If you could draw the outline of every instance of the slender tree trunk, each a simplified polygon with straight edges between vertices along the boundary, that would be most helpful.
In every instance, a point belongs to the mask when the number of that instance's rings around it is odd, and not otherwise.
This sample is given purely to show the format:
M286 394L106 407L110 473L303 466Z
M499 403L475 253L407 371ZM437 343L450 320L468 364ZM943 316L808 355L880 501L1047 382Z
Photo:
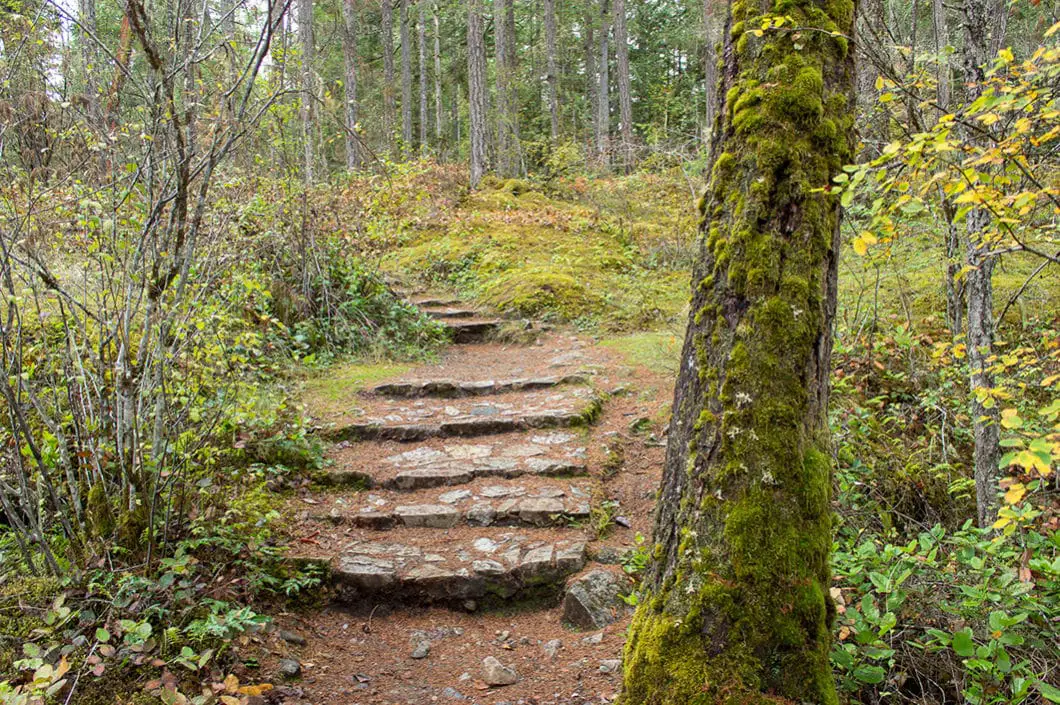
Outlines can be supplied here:
M622 143L623 170L628 174L632 166L633 160L633 142L632 119L631 85L625 0L614 0L615 35L617 82L619 94L620 136Z
M713 133L718 98L716 94L717 76L717 48L722 21L715 6L719 0L703 0L703 28L705 40L704 55L705 101L704 144L708 143L709 135Z
M595 29L591 3L585 5L584 26L584 61L586 81L586 96L590 113L588 122L591 124L593 141L591 149L595 150L597 144L600 140L597 101L598 81L596 65L596 56Z
M940 114L948 112L951 101L951 69L948 55L943 52L948 43L949 33L945 6L942 0L932 0L932 20L934 47L937 63L937 98Z
M974 446L974 475L979 526L986 527L993 523L997 510L999 447L999 410L997 404L984 403L995 382L992 368L994 324L992 274L997 257L989 253L988 229L992 219L986 209L973 209L966 214L966 265L968 269L965 279L967 303L967 353L970 377L970 396ZM990 0L965 0L963 7L963 28L962 69L967 101L972 102L981 95L986 70L1000 41L991 35L992 23L998 22L992 11L995 3ZM968 129L962 137L969 144L982 146L989 140L980 131Z
M555 0L543 0L543 6L546 46L548 100L550 119L550 137L554 144L558 140L559 132L559 108L557 54L557 33L555 7Z
M384 98L383 125L387 149L391 158L395 157L397 153L395 141L395 120L396 110L394 90L395 71L394 66L393 25L393 7L392 0L381 0L382 34L384 73L383 98Z
M832 327L836 308L840 210L837 200L820 192L852 157L854 66L846 42L827 35L797 43L790 34L750 37L744 29L759 26L772 4L731 0L719 92L726 102L713 139L711 181L702 200L701 248L694 271L692 305L675 394L663 479L657 503L653 554L626 645L623 705L665 705L788 702L834 705L837 701L829 657L834 606L830 598L831 470L827 417ZM853 32L854 2L788 1L785 10L796 22L828 27L847 37Z
M440 34L440 24L437 4L432 6L433 30L433 57L434 81L435 125L434 123L435 140L438 145L442 143L443 127L442 89L441 43Z
M599 57L597 96L597 109L596 120L598 124L596 150L600 166L605 169L609 167L610 151L610 124L609 69L610 16L608 0L600 0Z
M505 61L508 80L508 105L507 110L509 117L510 144L512 157L512 169L514 175L523 175L524 171L519 124L520 107L517 86L518 67L517 46L518 37L515 16L515 0L507 0L505 19L508 40L505 55Z
M879 91L874 87L879 73L877 64L889 62L890 52L885 48L892 43L886 35L885 9L883 0L861 0L855 42L857 56L857 98L860 114L866 116L865 124L860 130L863 146L859 159L870 160L879 155L883 145L887 143L889 119L886 111L877 103Z
M486 118L488 108L486 90L486 58L481 0L468 0L468 20L467 24L470 142L470 184L472 189L476 189L480 183L486 167Z
M355 170L361 165L360 147L356 131L358 107L357 102L357 11L356 0L343 0L345 82L344 88L345 96L345 110L344 114L346 161L347 170Z
M412 86L411 51L409 28L409 0L401 0L400 9L400 22L399 31L400 35L402 95L401 111L402 115L402 156L407 158L413 152L413 109Z
M302 66L301 71L301 83L302 95L300 116L301 114L303 145L303 179L307 186L314 182L314 162L313 117L315 111L314 107L313 65L315 54L313 31L313 0L299 0L298 34L301 51Z
M426 51L426 6L427 0L419 0L418 24L417 29L419 84L419 146L421 156L426 156L428 149L428 131L430 120L428 112L428 81Z
M96 129L105 129L100 111L99 94L99 88L96 79L97 73L100 69L99 60L99 49L94 38L89 34L98 36L95 0L80 0L80 21L82 28L80 33L82 68L84 73L85 93L88 114L91 122Z
M509 0L494 0L495 66L496 90L496 165L498 173L505 178L513 176L515 172L513 149L512 129L513 121L511 110L509 51L510 36L507 20L507 12Z

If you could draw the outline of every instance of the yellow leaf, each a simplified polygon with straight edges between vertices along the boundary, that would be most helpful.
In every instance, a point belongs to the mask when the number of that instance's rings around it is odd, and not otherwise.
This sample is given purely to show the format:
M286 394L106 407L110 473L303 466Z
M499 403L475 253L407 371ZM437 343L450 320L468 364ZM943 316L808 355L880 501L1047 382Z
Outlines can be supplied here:
M239 685L239 681L238 677L234 674L229 674L224 681L224 685L227 692L234 693L238 692Z
M1045 32L1044 37L1048 38L1058 31L1060 31L1060 22L1053 25Z
M993 523L992 528L997 529L1001 529L1010 524L1012 520L1007 517L1000 517Z
M243 701L239 698L228 695L220 695L220 702L224 705L242 705Z
M1006 63L1010 63L1014 60L1014 56L1012 51L1008 48L1004 48L998 51L998 57Z
M1026 494L1026 487L1020 483L1013 484L1005 493L1004 498L1007 504L1014 505L1020 502Z
M1018 429L1023 425L1023 421L1019 416L1017 410L1013 408L1008 408L1001 411L1001 424L1004 428L1011 429Z
M1000 119L999 116L993 113L986 113L977 118L987 126L992 125Z
M269 691L274 687L269 682L257 685L251 686L244 686L239 688L239 693L250 696L260 696Z
M884 77L878 76L875 82L875 89L878 91L883 89L885 85Z

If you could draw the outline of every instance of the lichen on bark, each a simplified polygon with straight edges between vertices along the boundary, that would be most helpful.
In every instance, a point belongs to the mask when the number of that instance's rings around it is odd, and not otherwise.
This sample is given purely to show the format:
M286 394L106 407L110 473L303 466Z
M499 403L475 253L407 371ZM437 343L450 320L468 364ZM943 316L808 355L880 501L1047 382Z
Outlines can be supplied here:
M782 699L810 703L836 703L828 656L833 608L829 595L830 503L831 471L826 418L831 343L830 328L835 309L839 204L823 190L851 157L853 64L846 38L853 33L854 0L731 0L719 90L720 100L710 183L700 204L702 242L693 278L691 314L681 363L655 531L655 560L647 573L626 648L623 702L629 705L740 703ZM763 20L785 17L781 25L762 31Z

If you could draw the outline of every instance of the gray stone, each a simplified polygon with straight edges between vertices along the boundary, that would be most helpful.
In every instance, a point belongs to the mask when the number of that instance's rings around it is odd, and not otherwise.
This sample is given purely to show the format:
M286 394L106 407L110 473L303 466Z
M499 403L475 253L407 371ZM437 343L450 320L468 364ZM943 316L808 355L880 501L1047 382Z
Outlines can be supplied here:
M496 520L497 513L493 506L487 503L477 503L468 510L466 516L468 523L483 526L489 526Z
M450 700L465 700L468 698L452 687L446 687L440 693L441 697Z
M591 645L596 645L601 644L604 638L603 632L598 632L582 639L583 643Z
M555 560L557 572L564 574L574 573L584 567L586 560L586 544L583 542L577 542L573 543L561 542L556 545L556 558Z
M430 643L426 641L421 641L416 645L411 654L411 659L424 659L430 654Z
M399 473L387 484L401 490L411 490L468 483L472 480L473 474L470 470L464 469L442 468L433 467L403 471Z
M521 577L525 579L546 575L549 573L552 567L552 561L554 550L551 544L529 550L523 557L518 569Z
M554 639L545 643L542 648L546 656L551 659L555 658L558 652L562 647L562 641L558 639Z
M503 565L496 561L492 560L477 560L472 563L472 568L475 573L486 576L502 576L506 571Z
M514 487L502 485L491 485L483 488L478 492L481 496L494 499L506 497L513 495L520 495L525 493L525 488L521 487Z
M294 659L285 658L279 660L279 673L285 678L291 679L298 678L302 672L302 667L300 662Z
M473 548L484 553L490 554L495 552L498 548L498 544L488 537L480 537L482 538L475 539L472 544Z
M553 497L524 498L518 505L518 517L524 522L539 526L546 526L552 523L557 516L561 516L565 509L564 503L560 499Z
M410 505L397 507L394 513L402 522L405 526L442 529L451 528L459 522L461 516L459 511L451 507L443 505Z
M600 629L616 621L619 612L625 608L625 604L621 601L620 596L628 581L609 571L603 570L593 570L570 584L565 595L563 605L563 616L564 620L582 629Z
M337 577L355 588L371 591L379 590L391 585L395 582L396 576L393 562L360 554L340 556L336 572Z
M439 496L439 501L445 504L454 504L471 497L472 495L471 491L466 489L461 489L459 490L454 490L444 493Z
M277 633L281 639L286 642L298 646L305 646L307 642L303 636L295 632L286 630L281 630Z
M504 686L516 683L518 679L516 672L511 668L506 666L493 656L489 656L483 660L483 680L487 685L494 686Z
M620 671L622 663L620 659L605 659L600 661L599 673L614 674Z

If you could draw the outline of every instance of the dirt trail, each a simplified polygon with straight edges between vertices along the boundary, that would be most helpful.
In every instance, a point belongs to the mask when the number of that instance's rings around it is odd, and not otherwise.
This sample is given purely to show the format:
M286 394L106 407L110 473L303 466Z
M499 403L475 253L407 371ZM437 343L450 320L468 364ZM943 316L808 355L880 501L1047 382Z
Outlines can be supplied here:
M613 700L621 679L621 652L630 609L615 593L630 591L631 582L622 567L636 546L636 534L648 535L662 452L658 437L669 394L666 381L625 363L618 355L570 331L544 331L532 345L495 342L500 323L449 298L421 296L409 299L454 329L456 343L439 360L350 395L345 409L320 416L321 436L329 440L329 481L292 499L288 509L295 556L327 565L331 574L327 605L278 617L286 639L277 638L262 663L263 674L273 674L279 702L320 704L523 703L598 703ZM280 666L293 669L297 661L302 674L284 681Z

